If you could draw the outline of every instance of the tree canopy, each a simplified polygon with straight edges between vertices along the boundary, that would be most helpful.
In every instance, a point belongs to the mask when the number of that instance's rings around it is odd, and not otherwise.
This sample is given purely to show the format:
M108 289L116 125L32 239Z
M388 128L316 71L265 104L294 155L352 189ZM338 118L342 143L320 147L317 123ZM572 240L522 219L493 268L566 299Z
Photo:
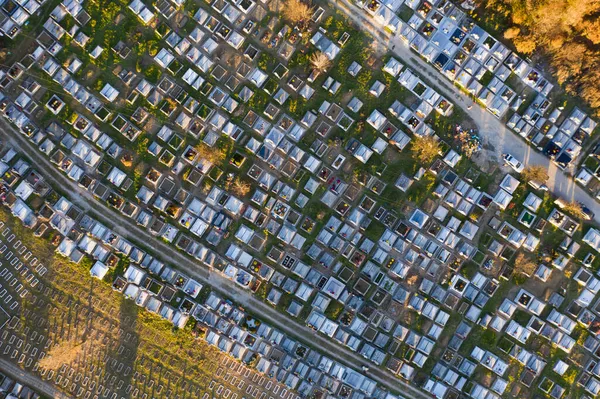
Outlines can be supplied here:
M432 162L436 156L440 153L440 145L434 137L430 136L417 136L414 140L412 146L412 150L414 158L424 164L428 164Z
M326 70L331 64L331 62L327 56L327 55L320 51L318 51L311 56L310 61L314 68L320 71L321 72Z
M578 202L572 201L563 205L562 210L563 210L568 213L575 217L580 219L585 217L585 214L582 207Z
M539 183L545 183L549 178L547 171L547 169L542 166L538 165L532 165L524 168L521 174L525 181L535 181Z
M514 271L525 275L529 277L534 273L537 268L536 264L533 260L522 253L519 253L515 259L514 264Z
M300 0L286 0L283 4L282 11L283 17L290 22L297 25L304 26L310 19L312 15L313 10L310 5Z

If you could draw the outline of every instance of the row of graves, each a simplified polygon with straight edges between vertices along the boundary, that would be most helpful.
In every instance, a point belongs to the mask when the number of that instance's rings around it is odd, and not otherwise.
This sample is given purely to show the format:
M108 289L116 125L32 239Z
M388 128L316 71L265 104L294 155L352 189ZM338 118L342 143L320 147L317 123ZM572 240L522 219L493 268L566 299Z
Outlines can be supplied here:
M199 135L206 128L203 143L213 145L221 133L236 141L243 135L243 129L229 121L228 115L234 112L240 103L217 84L204 91L210 105L199 106L182 92L177 59L184 56L194 66L183 72L182 80L191 87L203 88L205 74L212 68L212 78L217 73L211 57L218 43L211 37L202 42L203 35L218 23L202 8L193 16L199 26L187 39L166 35L167 46L160 49L153 59L167 74L156 86L131 71L120 70L121 86L106 84L97 95L79 84L74 74L83 66L77 58L70 58L66 68L52 57L60 51L59 41L69 33L84 47L88 39L75 31L62 32L59 22L66 13L78 16L80 4L62 3L45 24L46 32L56 41L51 45L41 44L30 56L50 78L60 84L69 95L92 114L92 119L79 112L70 122L77 135L54 122L43 130L34 127L28 116L33 114L35 92L3 99L4 114L70 178L159 237L218 270L240 286L256 289L261 281L273 284L266 299L276 306L284 293L294 297L285 310L297 317L304 307L310 307L306 322L315 329L346 344L378 364L383 364L384 335L374 344L363 344L362 339L338 329L337 322L326 318L324 314L330 302L340 299L359 309L362 301L358 296L344 291L344 282L329 274L343 271L334 262L336 252L344 251L345 256L359 266L375 245L358 231L368 226L370 211L376 203L367 198L362 205L351 209L349 204L357 199L358 191L333 175L344 161L339 158L331 168L320 160L326 148L319 140L309 154L294 144L316 123L323 138L332 125L347 130L354 121L336 104L324 103L317 113L309 112L298 123L286 115L279 115L279 107L286 101L286 91L282 89L270 93L274 100L261 114L249 110L244 120L244 128L255 132L245 146L257 159L247 174L259 184L248 204L215 186L202 198L191 194L178 185L174 176L182 175L188 164L193 167L185 180L198 184L203 176L209 174L212 165L196 157L194 147L181 145L180 129ZM93 275L103 277L110 266L111 253L106 247L132 259L133 263L113 285L138 304L182 327L197 304L193 300L201 288L199 284L141 251L129 242L88 217L76 222L79 211L64 197L44 208L42 220L65 235L57 250L77 262L86 253L98 260L92 270ZM103 132L98 123L108 123L131 143L143 132L140 126L147 115L139 109L132 115L111 113L109 105L124 96L131 104L140 96L157 106L168 96L179 101L184 110L161 109L174 123L158 127L147 150L170 171L149 170L133 201L125 196L133 184L132 178L111 161L118 159L124 149L114 137L115 131ZM354 390L370 396L376 387L372 381L325 358L318 361L324 387L345 397ZM318 380L305 364L293 365L297 355L292 345L285 344L291 355L279 371L277 356L269 357L268 347L263 357L276 366L259 361L261 369L289 386L306 391ZM336 216L329 219L329 226L318 234L317 243L305 249L306 234L311 233L315 223L294 209L303 207L320 185L327 188L321 202L348 216L345 225ZM237 333L226 334L223 322L237 320L225 318L221 325L210 324L211 316L198 314L198 319L207 321L206 340L239 358L254 360L257 352L244 352L234 343ZM245 63L237 69L235 79L249 83L240 90L246 101L269 80L264 71ZM260 251L264 242L263 229L291 248L289 253L275 249L268 254L268 261L291 271L292 278L250 254ZM245 222L232 234L236 241L228 245L223 258L197 240L203 239L209 246L217 246L228 232L232 219L241 216ZM304 173L312 174L301 193L279 180L273 170L279 170L291 178ZM427 93L420 112L446 112L448 108L435 92ZM333 59L340 48L319 31L312 39L314 45ZM147 24L156 17L153 9L135 0L128 8ZM57 115L65 105L61 94L55 94L44 106ZM314 89L292 77L288 85L309 99ZM34 226L38 216L24 203L15 211ZM173 291L186 293L185 310L172 306ZM311 268L292 254L304 251L320 266ZM375 195L384 187L373 177L368 185ZM12 73L9 78L19 82L25 68L17 67L22 73ZM94 47L89 54L98 57L104 49ZM336 82L329 82L327 90L336 93ZM82 223L80 237L73 230L77 223ZM375 84L371 94L379 96L381 88ZM411 371L408 365L404 374L410 378ZM342 379L340 383L330 380L336 376ZM285 68L280 68L281 78L285 77ZM273 340L284 339L276 333ZM393 215L385 218L393 224Z
M12 213L40 235L50 229L55 231L56 252L73 262L80 263L85 256L93 259L90 276L102 279L125 257L131 261L112 283L112 287L138 306L158 315L180 329L184 328L191 316L198 322L193 332L196 336L269 377L304 396L321 393L356 399L376 396L391 399L398 398L382 391L373 380L313 349L308 348L275 328L248 314L245 310L228 299L212 293L204 297L203 285L165 262L133 244L120 235L85 213L64 196L58 196L33 167L25 162L23 156L12 148L4 148L0 164L3 179L2 202ZM28 191L25 186L45 200L37 211L26 205ZM206 260L217 263L230 263L212 251L206 249ZM6 182L3 177L12 177Z
M592 150L581 164L575 176L575 181L584 187L598 200L600 200L600 163L599 159L600 153L600 145L596 144Z
M436 363L435 374L423 387L440 397L464 390L474 397L503 394L507 387L505 364L509 358L495 350L475 348L458 361L458 349L476 323L505 332L530 374L519 377L530 386L545 367L524 345L527 327L512 320L508 302L505 314L485 315L481 311L500 283L480 273L467 280L459 274L460 265L468 258L485 267L489 258L511 259L516 249L535 252L546 221L571 236L580 226L558 209L545 220L537 216L543 199L530 192L523 201L523 211L515 222L493 217L488 252L480 255L475 242L488 208L504 210L510 206L520 181L507 174L495 192L487 193L475 188L472 180L454 170L462 156L451 149L430 168L437 180L433 209L416 208L404 220L376 200L386 184L370 174L363 185L346 182L337 173L347 160L342 153L330 163L323 160L328 148L324 141L333 129L348 130L364 103L356 96L344 105L326 101L296 121L282 110L292 92L308 100L318 88L336 95L342 84L327 76L321 88L311 86L315 79L302 80L280 63L271 76L255 65L259 50L246 40L253 30L245 16L257 7L253 2L216 2L190 16L196 25L187 36L163 28L159 48L152 60L164 73L156 85L126 68L115 70L120 84L105 84L97 93L76 82L83 61L71 56L65 65L56 61L64 35L69 35L94 58L109 50L129 57L125 41L111 50L87 45L90 39L76 28L66 31L59 23L68 14L85 24L83 3L64 1L51 12L34 52L5 72L2 86L11 89L1 100L2 113L70 178L152 233L220 272L238 286L254 290L269 283L265 299L335 341L410 381L429 359ZM13 213L31 227L49 225L63 236L57 251L75 261L88 254L98 261L91 272L101 278L121 253L133 262L113 284L133 301L180 326L192 315L199 321L205 340L296 390L306 393L319 388L342 397L371 397L378 391L373 381L305 347L248 315L225 299L212 294L203 304L195 301L202 286L80 212L67 198L55 198L36 213L26 200L44 185L42 179L29 173L30 164L9 150L0 163L9 185L4 189ZM396 101L386 110L414 135L431 135L434 131L424 122L432 111L448 116L453 106L394 57L383 68L419 99L413 108ZM212 146L224 135L245 148L233 156L235 164L248 166L247 177L255 182L246 202L209 181L206 195L195 190L205 178L218 181L218 168L201 158L182 131ZM491 72L511 67L502 45L472 26L458 27L455 7L434 9L457 35L456 53L460 44L472 43L467 62L477 62ZM70 97L85 109L69 120L70 128L54 122L40 130L33 120L41 86L25 72L34 65L65 89L41 106L58 115ZM365 164L374 152L382 153L391 140L401 151L411 138L395 126L382 111L373 110L367 122L381 134L370 148L354 139L345 150ZM147 150L158 163L144 174L139 188L129 197L134 181L116 162L126 149L122 143L134 142L143 132L151 135ZM127 8L144 24L169 20L177 3L162 2L160 8L135 0ZM141 127L151 116L143 106L132 113L110 111L122 98L131 105L144 101L159 109L168 121L146 131ZM565 242L560 255L549 265L539 265L534 277L545 283L555 267L562 271L576 251L577 242ZM311 44L334 60L344 43L318 29L311 36ZM261 40L285 59L295 46L281 34L265 31ZM219 45L236 50L247 44L242 61L234 72L217 60ZM434 352L454 310L462 317L441 361ZM231 117L261 89L271 98L264 110L246 110L240 123ZM527 291L510 301L539 319L544 304ZM321 224L301 211L315 195L331 211ZM412 310L427 320L420 330L397 322L396 308ZM496 374L492 385L468 381L479 363ZM568 332L553 330L546 335L560 350L572 350ZM319 136L307 150L298 143L310 129ZM439 279L446 266L457 270L448 288ZM416 177L401 175L394 186L405 192ZM373 220L386 227L376 238L365 233ZM543 321L554 328L566 313L557 311ZM368 93L378 98L386 86L375 81ZM540 81L532 87L547 96L550 89ZM277 244L265 252L266 235L274 237ZM328 318L328 308L342 306L339 316ZM406 279L415 272L420 276L418 284L408 285ZM351 64L347 72L354 77L363 66ZM571 120L588 127L582 115L572 115ZM586 240L598 244L598 234L587 232ZM494 100L511 102L487 87ZM543 382L550 392L558 392L560 385ZM191 90L198 90L206 101L199 101ZM211 249L219 245L224 249L221 256ZM593 391L595 378L590 376L588 390ZM594 282L584 288L595 295ZM280 177L296 182L295 188ZM530 72L525 64L524 80Z
M411 379L432 353L452 313L457 311L463 317L454 335L435 367L435 375L424 384L424 388L438 397L456 397L461 390L476 398L483 396L498 397L509 392L508 367L511 358L519 361L526 369L519 381L526 387L532 387L535 381L551 394L561 398L568 388L546 379L539 379L546 364L537 354L527 349L526 344L532 327L553 346L567 353L572 351L577 341L572 336L574 324L568 331L560 329L562 316L558 309L561 295L555 294L556 306L545 319L540 318L546 304L524 289L513 300L505 300L506 313L484 314L483 309L498 289L500 282L479 272L470 280L458 273L462 261L469 259L489 271L495 260L509 261L518 249L535 254L544 228L548 223L563 232L566 238L550 264L539 264L530 277L539 280L541 284L548 282L555 268L560 275L582 245L571 238L580 225L558 209L553 209L546 219L538 216L543 200L533 190L518 198L523 211L513 220L505 220L499 213L490 219L487 227L494 232L485 236L487 251L483 253L477 249L476 239L481 222L490 209L503 210L514 206L513 197L521 183L511 175L505 175L495 192L482 192L472 185L466 176L458 176L453 169L455 157L449 152L442 160L438 160L431 169L440 179L434 191L438 204L428 211L417 207L404 222L381 207L373 216L388 227L376 242L367 238L359 245L360 257L353 255L350 259L358 267L359 275L351 288L346 282L346 289L354 295L345 300L346 292L340 295L346 309L338 319L339 328L332 336L376 363L384 365L406 379ZM469 354L459 354L459 349L475 324L505 334L510 347L503 356L476 347ZM427 320L427 327L421 333L396 322L394 315L383 310L392 308L390 302L415 311ZM328 222L317 238L317 244L337 243L334 232L341 231L345 237L349 231L337 218ZM493 383L470 381L478 364L495 373ZM313 327L331 329L331 320L313 311L306 321ZM597 282L591 281L581 293L575 307L582 301L591 301L597 293ZM523 326L510 318L518 305L533 316ZM455 272L447 289L437 281L446 264ZM406 277L417 269L424 277L416 286L417 290L406 285ZM558 361L551 366L561 376L576 365ZM591 228L584 240L598 246L598 232ZM340 265L338 279L345 282L352 271ZM587 252L583 265L590 267L595 255ZM511 271L507 268L502 270L501 278L509 279ZM397 350L402 347L410 349L406 352ZM402 176L403 183L411 180Z
M70 178L153 233L169 242L174 242L182 226L198 237L205 235L209 243L216 245L227 231L231 218L224 213L225 208L232 216L240 213L241 201L216 188L207 197L208 203L192 197L179 183L181 177L193 186L197 186L211 167L210 163L197 158L193 146L184 147L185 138L177 132L183 130L196 137L204 134L203 142L213 146L221 132L237 141L243 129L228 121L228 114L234 112L239 103L227 92L235 89L243 79L255 86L262 86L268 75L244 61L227 80L225 69L211 58L218 45L214 31L219 31L219 39L237 50L245 39L201 7L192 18L199 24L186 38L161 30L169 47L160 48L153 60L167 72L156 86L131 71L122 68L115 71L123 87L116 88L108 83L96 94L77 82L75 75L84 64L74 55L62 66L53 56L61 51L60 39L69 34L83 48L89 40L76 26L68 32L58 23L67 15L77 17L86 12L80 2L63 2L55 8L44 25L45 29L38 39L39 46L27 56L28 64L16 63L4 76L4 87L17 86L16 98L2 97L2 109L6 118L13 123ZM162 168L151 168L143 178L143 184L131 199L124 195L131 189L134 180L115 163L123 153L122 138L115 139L115 131L102 131L98 123L107 123L130 142L134 142L144 131L139 127L149 119L149 112L142 106L132 114L113 113L109 105L123 97L131 104L142 97L151 105L160 106L161 112L174 122L156 128L147 150L160 164ZM62 86L66 93L93 115L92 119L80 113L74 113L68 129L53 121L44 129L38 129L31 118L38 105L34 97L42 86L24 72L35 63L53 80ZM240 16L254 9L254 3L245 1L238 4L220 4L217 10L230 22L238 22ZM135 0L128 8L146 24L156 19L156 11ZM265 136L272 124L250 112L245 120L258 119L249 124L261 135ZM59 92L44 105L52 114L59 114L66 104ZM183 82L195 90L202 86L209 105L202 104L186 91ZM211 78L226 80L225 88L205 82L203 76L212 67ZM244 85L239 95L245 102L252 96L253 90ZM183 65L172 52L194 65L181 74ZM159 11L165 19L174 12L171 6ZM127 46L120 41L116 52L128 54ZM266 175L262 178L269 189L274 180ZM90 55L105 51L94 47ZM203 251L199 248L194 254L201 256ZM178 221L178 225L171 224L167 219ZM279 136L274 128L273 136ZM281 124L290 122L282 119Z
M417 102L411 106L406 105L397 100L390 105L387 112L401 123L410 133L420 136L429 136L435 134L434 130L426 121L433 111L442 116L447 116L451 114L453 109L453 104L424 82L409 68L404 66L398 59L391 57L383 67L383 71L397 79L399 83L417 97ZM386 116L384 112L374 109L365 122L385 136L385 140L393 143L401 152L410 141L410 137L391 122ZM373 146L373 151L380 153L386 148L387 143L380 136ZM370 91L374 96L377 80Z
M497 309L482 310L498 289L500 281L490 278L478 271L469 279L459 272L452 276L448 291L453 299L451 303L446 297L444 304L453 303L462 318L442 354L435 364L424 388L437 397L456 397L461 390L473 397L499 398L505 395L518 396L522 389L539 389L554 398L563 398L571 387L562 378L568 375L578 375L578 385L592 397L598 394L598 376L588 372L578 373L589 362L595 367L596 361L588 352L582 361L570 361L566 359L575 349L578 344L593 353L597 346L597 330L594 325L599 318L595 308L600 280L591 268L600 247L600 235L596 229L590 227L580 243L571 237L579 230L579 224L558 209L552 209L546 219L539 216L543 201L535 192L529 191L521 199L522 210L514 222L502 221L498 213L490 219L486 228L496 231L484 235L479 241L485 245L485 253L473 247L469 258L480 266L481 270L490 270L495 260L509 260L518 249L535 253L543 230L549 224L563 233L563 239L549 263L541 262L530 273L528 277L543 285L549 282L553 274L562 275L568 265L576 261L574 277L578 284L577 293L574 298L566 298L564 292L547 290L544 298L539 298L525 289L519 289L513 297L505 298ZM460 198L475 198L478 206L494 203L496 208L505 209L512 201L512 194L520 183L511 176L506 174L494 196L462 190L465 181L459 180L454 189ZM476 325L491 330L500 335L496 345L484 348L477 342L472 345L468 344L469 335ZM533 338L542 338L543 344L561 351L563 355L551 359L530 348ZM456 209L453 195L445 198L432 215L434 219L446 218L447 208ZM466 220L458 233L464 238L470 238L481 228ZM508 377L509 369L515 360L523 367L518 376L518 384L511 384ZM473 381L478 365L492 372L492 378L485 381ZM426 226L428 215L417 209L409 220ZM589 333L585 343L577 341L578 333L575 328L579 325L587 326ZM500 280L509 279L511 270L505 266L500 272ZM452 216L447 226L458 226L459 220ZM429 299L444 300L434 289ZM439 185L434 192L448 195L448 187L441 189ZM543 370L549 366L555 378ZM437 228L429 231L441 231Z
M40 9L46 2L46 0L33 0L19 1L7 0L9 1L4 1L0 7L0 33L13 40L29 22L30 17L38 15Z
M434 66L446 77L472 94L490 113L499 118L508 117L507 126L556 162L559 167L565 168L572 164L584 149L585 144L598 123L578 108L565 113L560 105L552 105L550 96L553 86L540 71L511 51L503 44L477 25L457 6L446 0L429 1L411 0L371 0L360 3L364 10L380 24L403 39L410 47ZM508 81L512 74L534 94L535 100L521 113L517 112L527 97ZM412 16L405 22L399 16L400 11L408 11Z
M280 254L282 263L290 266L299 277L304 274L313 284L318 281L324 286L311 304L313 309L307 318L307 324L352 348L376 363L383 364L410 380L415 367L423 366L450 316L449 312L458 306L463 296L473 303L464 310L464 319L454 336L464 337L453 345L457 351L472 323L489 323L488 327L500 331L506 326L507 334L524 345L530 330L509 319L518 303L536 316L541 314L544 304L524 290L513 301L505 300L498 313L492 317L481 317L481 309L497 288L498 283L478 273L471 282L455 274L448 291L432 280L443 262L454 264L453 253L472 259L475 249L470 243L478 226L446 215L453 209L466 216L470 214L470 207L486 208L493 202L499 207L507 205L500 201L516 189L519 183L507 174L494 196L479 191L453 172L450 157L446 157L431 168L442 178L435 192L441 203L431 215L416 208L407 222L398 222L391 212L379 211L373 217L382 219L388 227L377 243L365 238L361 241L361 233L334 217L329 219L308 252L324 267L328 257L318 257L324 249L341 248L334 238L347 239L360 245L351 258L361 272L352 292L342 283L352 271L339 265L332 267L338 278L325 279L309 275L313 270L287 255ZM12 189L5 194L14 214L33 227L37 221L47 222L64 237L56 250L76 262L87 254L97 260L91 270L92 275L102 278L117 260L112 251L135 261L115 283L115 287L137 303L180 326L185 324L190 313L207 324L206 340L240 359L257 360L251 348L232 338L241 336L236 329L231 335L223 334L231 325L219 325L218 318L231 312L231 319L224 320L254 327L261 322L246 319L229 303L211 294L203 307L193 302L203 286L139 249L101 224L84 215L63 196L53 204L46 203L37 216L24 202L31 193L46 193L50 190L37 173L11 148L2 157L1 167ZM437 380L429 380L424 388L439 395L450 388L461 390L476 365L482 364L499 375L490 390L501 394L508 384L502 378L507 368L497 355L475 348L469 359L465 359L453 369L444 364L436 366ZM314 381L314 372L305 363L283 359L283 371L279 367L277 354L257 361L257 368L292 388L307 392L315 385L298 378L297 368L311 376L307 381ZM400 324L373 305L385 302L387 296L421 314L433 322L424 336ZM417 293L412 293L400 283L412 266L426 270L429 277L422 280ZM590 303L597 292L597 280L589 279L582 268L577 274L586 290L576 304ZM341 328L322 314L333 297L344 302L346 311L339 319ZM517 247L525 235L506 223L497 224L498 234ZM548 221L570 234L577 228L567 216L554 209ZM572 349L575 341L560 331L552 330L552 334L546 332L549 340L566 352ZM403 360L387 356L383 350L391 340L393 349L404 344L413 350ZM522 381L534 378L542 371L544 362L525 353L519 359L528 369L539 363L536 375L525 374ZM303 281L296 291L284 280L282 284L301 301L310 297L312 288ZM343 391L373 389L371 384L349 378L342 383ZM542 200L530 192L523 205L534 218ZM205 259L213 263L230 263L204 247ZM598 246L600 233L592 228L583 241ZM565 241L563 258L573 256L577 243ZM326 358L318 362L318 371L338 369ZM540 265L534 276L545 282L549 274L545 265ZM303 347L283 341L288 353L304 353ZM469 385L473 398L488 389L479 384ZM495 241L489 251L496 256L503 256L499 248L508 244ZM547 319L560 326L563 315L553 311ZM370 284L379 286L369 302L364 300ZM187 295L178 308L172 305L178 291ZM365 197L356 213L368 212L369 197ZM525 226L532 226L532 218L521 215L518 221ZM562 270L567 263L557 260L551 265ZM275 287L269 294L269 300L276 301L277 291ZM569 367L561 363L554 366L564 372ZM330 375L322 381L326 387L331 387ZM446 225L431 226L430 218L440 222ZM390 269L387 275L382 275L382 265ZM216 317L208 316L208 309L217 313ZM235 236L241 241L243 228ZM253 268L262 265L251 259ZM222 302L229 310L219 311ZM522 348L516 348L512 354L522 353ZM561 387L552 383L554 392ZM460 206L463 200L471 206ZM435 241L427 236L435 234ZM593 390L593 379L588 384Z

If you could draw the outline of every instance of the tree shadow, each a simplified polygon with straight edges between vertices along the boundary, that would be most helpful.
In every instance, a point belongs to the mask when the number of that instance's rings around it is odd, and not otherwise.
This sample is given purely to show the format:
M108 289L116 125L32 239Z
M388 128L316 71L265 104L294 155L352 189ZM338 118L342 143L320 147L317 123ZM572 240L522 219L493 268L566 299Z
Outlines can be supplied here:
M0 340L4 341L2 347L2 354L3 358L15 364L27 373L36 372L37 358L45 350L44 346L50 334L49 332L55 319L52 314L48 299L45 294L46 284L38 280L39 275L36 269L39 254L35 239L30 235L30 231L24 228L18 220L8 214L5 208L0 215L2 223L1 232L8 228L16 237L10 242L2 235L3 244L7 247L0 256L1 268L6 268L18 282L18 285L9 286L6 281L2 281L2 289L8 290L3 294L4 300L1 304L7 315L8 320L0 331ZM7 294L12 296L10 303L6 300ZM13 310L12 305L12 300L17 305ZM4 353L9 347L11 354ZM14 263L15 257L19 262ZM14 287L19 287L18 292ZM37 281L34 286L33 281Z
M121 297L119 301L118 318L116 323L109 326L110 330L106 332L111 338L106 346L103 361L102 379L106 387L116 392L118 396L128 398L134 396L134 392L136 388L135 369L138 356L139 342L139 335L137 331L138 314L139 310L138 306L132 301Z

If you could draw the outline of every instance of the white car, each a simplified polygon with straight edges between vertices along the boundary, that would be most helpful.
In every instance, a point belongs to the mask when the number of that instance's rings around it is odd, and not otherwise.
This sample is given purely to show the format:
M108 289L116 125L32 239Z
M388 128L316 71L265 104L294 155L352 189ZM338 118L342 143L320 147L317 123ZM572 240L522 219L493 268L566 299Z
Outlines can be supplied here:
M503 154L503 157L504 163L508 165L514 170L518 173L522 172L524 168L524 166L521 162L511 155L509 154Z
M527 183L536 190L544 191L548 191L549 189L547 185L539 182L535 180L531 180Z

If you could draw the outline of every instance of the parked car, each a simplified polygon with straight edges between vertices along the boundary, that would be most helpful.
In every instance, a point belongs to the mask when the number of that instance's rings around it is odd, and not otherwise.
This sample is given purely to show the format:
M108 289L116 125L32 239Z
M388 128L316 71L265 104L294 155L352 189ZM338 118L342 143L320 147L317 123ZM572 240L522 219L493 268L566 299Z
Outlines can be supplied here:
M506 153L508 154L503 154L503 159L505 164L508 165L514 170L518 173L522 172L524 168L524 166L520 161L510 154Z
M548 191L549 189L547 185L539 182L535 180L532 180L527 183L536 190L544 191Z
M579 206L580 205L583 215L582 214L583 218L584 219L589 221L594 219L595 215L595 213L583 203L578 201Z
M595 218L595 213L588 207L583 203L579 201L577 201L577 203L580 207L582 212L581 217L585 220L589 221ZM554 202L558 207L562 209L568 206L567 202L561 198L557 198Z

